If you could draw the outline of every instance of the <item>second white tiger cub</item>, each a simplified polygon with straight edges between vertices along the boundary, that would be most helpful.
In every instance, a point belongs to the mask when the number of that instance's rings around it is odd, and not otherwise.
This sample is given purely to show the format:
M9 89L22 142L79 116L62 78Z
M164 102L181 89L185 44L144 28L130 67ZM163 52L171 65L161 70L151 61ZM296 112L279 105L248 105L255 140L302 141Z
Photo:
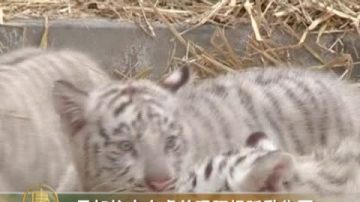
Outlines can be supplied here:
M280 192L303 193L332 194L358 193L360 190L360 150L358 146L360 139L359 137L350 137L342 141L338 147L315 150L311 155L302 156L290 154L279 150L275 148L271 140L263 133L258 132L250 135L251 143L239 150L216 155L199 164L178 182L176 189L177 192L211 193L216 192L233 192L237 193L250 192Z

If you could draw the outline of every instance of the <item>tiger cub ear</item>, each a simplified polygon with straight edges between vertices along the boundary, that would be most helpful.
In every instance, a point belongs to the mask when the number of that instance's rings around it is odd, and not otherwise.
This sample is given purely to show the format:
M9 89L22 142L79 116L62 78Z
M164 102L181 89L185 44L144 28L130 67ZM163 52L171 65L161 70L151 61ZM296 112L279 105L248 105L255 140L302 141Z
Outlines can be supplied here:
M259 132L254 132L249 135L246 140L245 145L248 147L256 147L261 148L265 150L278 150L278 148L276 145L264 132L258 131Z
M191 71L189 67L188 66L184 66L182 67L177 69L171 73L161 82L161 86L162 86L166 89L170 90L172 92L176 92L183 86L191 81Z
M84 127L85 123L84 111L85 101L87 97L87 93L79 89L72 84L66 81L60 80L55 82L53 90L53 95L55 110L60 116L61 121L63 125L67 131L71 135L75 135L78 131Z

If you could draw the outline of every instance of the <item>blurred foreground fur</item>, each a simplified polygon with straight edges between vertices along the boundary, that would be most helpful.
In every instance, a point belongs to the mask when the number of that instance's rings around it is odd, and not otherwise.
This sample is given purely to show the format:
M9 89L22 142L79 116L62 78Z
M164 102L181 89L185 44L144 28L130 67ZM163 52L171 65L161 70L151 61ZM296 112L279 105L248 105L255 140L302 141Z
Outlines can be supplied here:
M49 51L29 47L13 51L0 56L0 152L0 163L1 167L0 178L0 191L24 191L28 188L38 183L47 183L58 191L77 191L77 175L74 168L69 150L69 144L60 126L60 120L53 107L52 90L55 81L61 79L66 80L77 86L81 86L85 88L90 88L107 80L107 76L92 59L85 55L71 50Z

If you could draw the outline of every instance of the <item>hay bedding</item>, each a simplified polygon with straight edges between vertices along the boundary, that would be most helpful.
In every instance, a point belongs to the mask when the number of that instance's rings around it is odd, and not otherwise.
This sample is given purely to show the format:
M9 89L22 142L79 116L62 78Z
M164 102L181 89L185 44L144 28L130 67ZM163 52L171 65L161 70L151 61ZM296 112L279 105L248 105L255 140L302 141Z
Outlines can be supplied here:
M169 66L179 63L190 62L199 72L203 76L212 76L222 72L226 72L257 65L267 66L272 65L290 64L293 62L285 58L293 50L302 48L311 54L321 65L314 67L319 69L341 67L342 78L348 78L351 74L354 64L359 64L349 52L350 50L339 49L333 48L342 43L344 35L349 32L355 32L360 37L360 0L131 0L0 0L0 22L5 22L14 18L32 18L43 17L51 19L102 17L118 20L127 20L134 21L146 33L152 37L156 36L152 23L158 20L166 24L178 42L186 48L186 55L182 58L172 57ZM253 30L253 35L248 41L244 55L239 56L230 44L226 36L223 28L231 27L244 22L248 22ZM183 37L183 34L206 23L218 26L211 40L212 50L206 49ZM289 44L278 44L271 37L273 30L279 27L295 38L297 43ZM322 35L331 34L336 34L337 38L331 46L324 46L321 42ZM181 33L174 27L174 23L189 25L191 27ZM307 45L307 39L310 34L316 37L316 47ZM145 77L149 71L137 73L137 77ZM334 59L330 61L323 56L330 53ZM358 55L355 45L352 51Z

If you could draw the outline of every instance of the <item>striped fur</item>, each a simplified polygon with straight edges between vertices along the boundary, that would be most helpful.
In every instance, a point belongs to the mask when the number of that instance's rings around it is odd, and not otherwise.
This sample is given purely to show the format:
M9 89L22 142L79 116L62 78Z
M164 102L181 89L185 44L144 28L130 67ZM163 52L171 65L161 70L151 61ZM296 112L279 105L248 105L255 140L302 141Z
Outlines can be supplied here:
M59 117L55 110L53 103L52 89L56 80L63 79L87 89L108 80L107 75L100 70L96 63L87 56L77 52L68 50L48 51L31 48L24 48L2 55L0 59L0 94L1 98L0 104L0 191L24 191L31 186L40 183L46 183L60 191L72 191L79 190L78 179L75 167L73 163L67 136L62 131Z
M252 147L245 147L240 150L226 153L209 158L202 163L198 165L180 180L178 182L176 189L177 192L191 192L200 193L223 192L277 192L331 194L359 193L360 189L360 150L358 146L360 141L359 137L348 137L338 147L321 149L315 151L310 155L303 156L290 154L281 150L265 148L260 146Z
M358 108L359 93L345 82L339 81L329 74L294 69L267 68L269 69L254 69L235 74L231 74L200 83L196 88L182 93L181 99L188 101L184 105L190 108L201 105L200 109L189 110L188 116L194 119L200 119L207 128L207 133L201 133L205 136L219 137L219 139L210 139L208 144L214 145L207 148L221 148L225 144L230 146L244 140L247 134L257 131L266 131L270 138L274 140L277 146L291 153L304 154L311 152L313 148L335 145L341 138L351 134L358 134L359 106ZM227 143L223 137L216 134L222 134L229 138ZM216 116L210 118L203 114L213 114ZM201 137L198 141L203 141L206 137ZM215 124L220 122L224 124Z
M259 131L266 131L270 139L274 140L274 145L286 152L303 155L310 154L315 148L335 147L342 138L359 133L357 124L359 117L359 94L343 81L339 81L330 75L295 69L253 69L202 81L195 85L186 85L191 77L186 67L175 72L159 84L146 80L134 80L118 82L100 86L92 91L87 91L65 82L59 82L54 91L60 101L56 105L66 126L71 137L79 171L83 171L81 176L85 191L95 190L100 191L173 191L177 178L193 163L225 150L241 148L250 134ZM61 102L61 100L71 100L71 102Z

